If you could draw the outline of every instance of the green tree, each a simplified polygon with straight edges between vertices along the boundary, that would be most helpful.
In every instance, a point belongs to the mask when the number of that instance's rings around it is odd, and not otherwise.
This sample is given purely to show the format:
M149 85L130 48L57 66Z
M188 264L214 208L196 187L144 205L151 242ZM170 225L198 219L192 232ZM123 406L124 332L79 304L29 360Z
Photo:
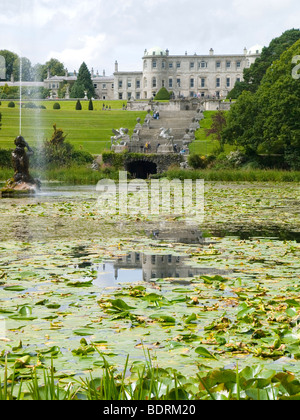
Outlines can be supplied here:
M233 90L229 93L228 98L237 99L243 91L247 90L251 92L256 92L259 87L261 82L267 71L274 61L278 60L282 54L284 52L292 46L296 41L300 39L300 29L291 29L286 31L280 36L273 39L270 43L268 47L264 47L261 54L250 67L244 69L243 74L244 82L236 82Z
M0 55L4 57L6 62L6 80L10 80L11 76L13 73L13 66L15 61L18 57L18 55L8 50L0 50Z
M80 98L84 97L84 91L87 91L87 95L89 99L95 96L95 91L93 83L91 78L91 74L86 64L85 65L84 61L80 67L78 74L77 79L72 88L70 93L70 97L75 98Z
M13 64L13 72L14 78L16 81L20 80L20 60L22 60L22 81L32 81L33 79L33 71L31 63L29 59L25 57L21 57L16 58Z
M247 150L255 153L278 154L285 154L287 163L291 156L300 156L300 109L299 105L300 91L300 79L294 77L295 57L300 55L300 39L295 44L282 54L279 60L275 61L264 76L256 93L245 92L239 97L236 103L232 106L227 119L227 126L223 132L222 137L223 141L243 147Z
M217 113L212 116L212 123L210 128L206 129L205 130L206 137L210 136L211 135L219 142L221 149L223 149L222 138L222 132L224 129L226 125L226 113L223 111L218 111Z
M93 104L93 103L92 99L90 99L88 108L89 110L93 110L94 109Z

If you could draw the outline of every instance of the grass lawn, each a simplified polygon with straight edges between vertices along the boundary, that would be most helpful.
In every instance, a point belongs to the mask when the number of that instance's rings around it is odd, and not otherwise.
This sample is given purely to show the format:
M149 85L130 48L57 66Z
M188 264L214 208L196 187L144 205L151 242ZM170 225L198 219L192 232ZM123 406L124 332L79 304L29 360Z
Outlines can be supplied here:
M31 146L35 146L46 138L50 138L53 131L53 124L56 124L58 128L62 128L67 135L67 140L78 149L82 149L94 154L100 154L104 151L110 149L110 139L113 128L118 129L122 127L128 128L131 135L136 124L137 117L145 118L146 112L124 111L122 108L126 101L93 101L94 108L93 112L88 110L88 101L81 101L82 107L81 111L75 111L76 101L58 101L61 107L59 110L53 110L53 104L57 101L44 101L40 102L47 108L43 110L39 109L22 109L22 134ZM8 101L2 101L0 108L2 115L2 128L0 131L0 148L8 149L13 147L13 140L19 133L19 103L15 100L16 108L8 108ZM191 153L195 153L203 155L211 154L218 147L218 143L212 136L206 137L205 129L210 127L212 122L212 117L216 111L204 111L205 119L201 121L201 127L196 133L196 139L190 146ZM226 153L232 150L232 146L226 145L225 148ZM112 109L103 111L103 104Z
M218 148L219 142L211 136L206 137L205 129L210 128L212 123L212 116L218 112L216 111L205 111L204 114L205 117L200 123L201 128L195 133L195 141L189 146L191 154L198 154L205 155L212 154L214 150ZM230 152L234 148L229 145L225 145L225 152Z
M94 101L94 111L88 111L88 101L81 101L83 109L80 112L75 110L76 101L58 101L61 105L61 110L53 110L54 101L43 101L42 104L48 108L44 110L38 109L22 109L22 134L31 146L36 146L39 142L51 137L53 130L53 124L57 124L57 128L62 128L67 135L67 140L71 143L78 149L82 149L88 151L93 154L100 154L106 149L110 149L110 139L113 128L118 129L122 127L128 128L131 135L136 124L136 119L139 117L143 118L146 114L145 112L123 111L121 106L127 102L121 101ZM2 128L0 131L0 148L12 148L14 139L19 133L19 106L16 101L16 108L7 108L8 102L2 101L0 108L2 115ZM112 110L102 111L103 102L105 105L111 106Z

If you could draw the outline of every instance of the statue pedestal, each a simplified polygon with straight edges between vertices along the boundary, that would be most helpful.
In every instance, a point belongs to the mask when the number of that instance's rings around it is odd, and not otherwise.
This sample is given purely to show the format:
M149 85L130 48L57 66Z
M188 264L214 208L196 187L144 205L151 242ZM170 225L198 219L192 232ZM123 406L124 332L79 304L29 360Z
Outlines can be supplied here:
M15 182L14 179L9 179L6 184L0 191L0 197L4 198L7 197L19 197L35 195L40 188L40 182L38 181L34 184L23 182Z

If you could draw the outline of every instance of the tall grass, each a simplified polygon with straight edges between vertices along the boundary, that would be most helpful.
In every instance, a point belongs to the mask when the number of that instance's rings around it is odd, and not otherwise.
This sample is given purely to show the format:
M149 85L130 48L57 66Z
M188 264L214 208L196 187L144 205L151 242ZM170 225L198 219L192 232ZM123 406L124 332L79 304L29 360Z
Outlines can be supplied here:
M194 170L185 170L175 169L167 171L163 174L157 175L154 177L166 177L170 179L190 179L194 180L199 179L203 179L206 181L214 181L237 182L300 182L300 171L267 170L261 170L257 169L253 170L221 169L217 170L212 169Z
M191 378L182 376L179 372L173 369L164 369L153 366L149 350L145 361L134 362L129 370L129 356L127 357L123 371L117 372L99 352L100 356L103 360L103 367L102 376L94 378L91 374L89 378L79 379L74 378L67 386L56 377L52 358L50 368L32 367L31 379L28 373L20 381L20 372L15 365L12 375L8 374L8 363L6 358L4 368L4 377L0 376L0 400L32 400L36 401L43 400L53 401L60 400L89 400L124 401L199 400L286 400L299 399L300 382L293 373L285 372L269 371L266 377L263 366L254 366L239 370L237 364L236 369L213 369L207 368L206 372L201 371ZM286 385L293 382L293 386ZM42 374L40 379L38 372Z

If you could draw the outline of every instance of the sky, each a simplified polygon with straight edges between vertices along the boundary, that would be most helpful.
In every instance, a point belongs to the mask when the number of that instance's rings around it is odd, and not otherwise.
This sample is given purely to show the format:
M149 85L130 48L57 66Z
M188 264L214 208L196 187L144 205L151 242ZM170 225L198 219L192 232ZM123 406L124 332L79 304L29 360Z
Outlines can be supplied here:
M273 38L281 35L285 30L300 27L300 0L92 0L0 0L0 49L7 49L30 59L32 65L39 63L43 64L51 58L58 58L70 72L78 69L83 61L101 75L104 69L107 75L114 73L114 62L118 61L120 71L141 71L143 51L152 47L168 48L171 55L190 54L207 54L212 47L216 54L234 54L243 53L243 49L258 44L266 47Z

